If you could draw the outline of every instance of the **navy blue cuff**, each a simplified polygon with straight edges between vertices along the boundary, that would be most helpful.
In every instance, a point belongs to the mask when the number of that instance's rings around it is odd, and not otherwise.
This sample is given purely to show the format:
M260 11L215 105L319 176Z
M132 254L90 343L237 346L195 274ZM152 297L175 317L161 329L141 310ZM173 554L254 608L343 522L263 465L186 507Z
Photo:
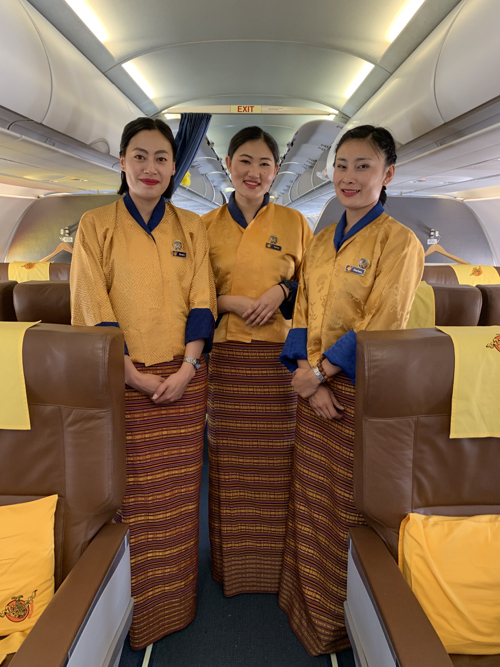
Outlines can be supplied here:
M95 325L96 326L112 326L118 328L119 328L119 324L116 322L101 322ZM129 356L129 353L128 348L126 342L124 342L124 354L128 356Z
M288 320L292 319L293 315L294 308L298 287L298 282L294 281L288 281L288 285L290 286L291 290L291 294L287 300L283 301L279 308L284 319ZM278 284L282 284L281 282Z
M355 384L356 366L356 350L357 344L356 333L352 330L350 330L328 349L323 353L329 362L340 367L347 375L353 384Z
M279 358L279 361L286 366L286 368L292 372L297 369L297 360L303 359L307 359L307 328L296 328L289 331L286 341Z
M209 308L193 308L189 313L186 324L185 337L185 344L200 339L205 339L204 353L210 352L212 348L213 338L215 327L215 321L212 313Z

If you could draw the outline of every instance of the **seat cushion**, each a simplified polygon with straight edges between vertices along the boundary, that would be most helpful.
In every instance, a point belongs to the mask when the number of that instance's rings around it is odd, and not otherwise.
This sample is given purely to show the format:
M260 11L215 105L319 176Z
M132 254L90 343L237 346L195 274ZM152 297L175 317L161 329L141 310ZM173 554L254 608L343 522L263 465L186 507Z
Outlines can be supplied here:
M54 518L58 495L53 495L30 502L10 504L0 506L0 636L6 636L0 643L0 657L17 650L54 595Z
M415 513L407 516L401 524L399 547L399 565L405 577L448 652L456 654L495 654L500 652L500 541L500 515L480 515L468 517L438 516L426 516Z

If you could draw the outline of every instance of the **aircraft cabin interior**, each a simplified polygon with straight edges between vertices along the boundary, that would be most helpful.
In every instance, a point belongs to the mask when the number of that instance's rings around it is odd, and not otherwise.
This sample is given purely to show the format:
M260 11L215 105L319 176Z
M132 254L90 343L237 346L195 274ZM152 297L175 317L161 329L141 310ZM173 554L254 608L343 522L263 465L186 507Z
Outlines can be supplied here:
M250 4L235 0L0 0L0 666L5 667L474 667L500 667L500 582L495 558L500 557L500 409L500 115L500 2L496 0L309 0L256 0ZM103 316L101 326L71 326L75 297L69 282L75 240L83 214L121 200L120 140L124 126L140 116L167 121L178 145L172 205L211 219L237 199L226 157L231 138L244 128L256 125L275 138L280 155L267 202L305 217L313 241L345 213L333 182L337 146L347 132L365 125L384 126L394 137L397 155L394 176L387 186L384 212L412 231L424 249L423 271L405 330L356 331L353 498L362 521L350 530L344 610L348 639L344 649L312 656L292 629L274 594L250 593L226 597L212 576L208 527L208 453L204 450L201 483L196 617L188 626L134 651L128 636L136 604L131 593L130 538L126 523L116 522L128 482L125 453L124 339L116 323ZM52 553L43 584L6 583L17 562L16 576L38 572L39 560L25 560L7 527L22 525L18 508L34 502L37 513L29 538L36 553ZM470 573L482 574L464 586L467 604L444 582L447 572ZM418 583L416 571L432 550L431 530L442 532L435 558L422 576L432 593ZM40 526L52 520L54 541L46 546ZM371 263L363 258L352 270L362 276ZM410 547L421 539L425 546L410 559ZM10 384L19 367L23 374L19 387ZM40 604L39 619L23 629ZM180 240L171 253L185 258ZM467 347L480 338L480 351Z

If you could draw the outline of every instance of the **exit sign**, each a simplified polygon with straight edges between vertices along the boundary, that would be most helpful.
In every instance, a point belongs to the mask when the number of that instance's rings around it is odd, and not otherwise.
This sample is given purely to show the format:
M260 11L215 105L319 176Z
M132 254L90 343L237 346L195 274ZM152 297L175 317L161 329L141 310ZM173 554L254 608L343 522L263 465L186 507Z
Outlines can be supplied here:
M262 109L261 105L231 105L231 113L238 114L262 114Z

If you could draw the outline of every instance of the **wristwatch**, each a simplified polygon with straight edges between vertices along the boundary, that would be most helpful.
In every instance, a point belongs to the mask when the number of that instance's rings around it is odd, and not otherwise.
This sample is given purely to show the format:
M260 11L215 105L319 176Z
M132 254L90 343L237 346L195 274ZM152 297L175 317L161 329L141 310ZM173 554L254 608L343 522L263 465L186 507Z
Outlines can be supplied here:
M288 291L288 295L285 301L290 301L293 294L293 288L289 280L285 279L282 279L279 284L284 286L286 287Z
M312 370L315 375L320 382L321 383L327 382L326 381L326 377L324 377L318 368L317 364L316 366L312 367Z
M197 370L201 367L201 363L200 359L198 359L190 357L184 357L183 361L189 363Z

